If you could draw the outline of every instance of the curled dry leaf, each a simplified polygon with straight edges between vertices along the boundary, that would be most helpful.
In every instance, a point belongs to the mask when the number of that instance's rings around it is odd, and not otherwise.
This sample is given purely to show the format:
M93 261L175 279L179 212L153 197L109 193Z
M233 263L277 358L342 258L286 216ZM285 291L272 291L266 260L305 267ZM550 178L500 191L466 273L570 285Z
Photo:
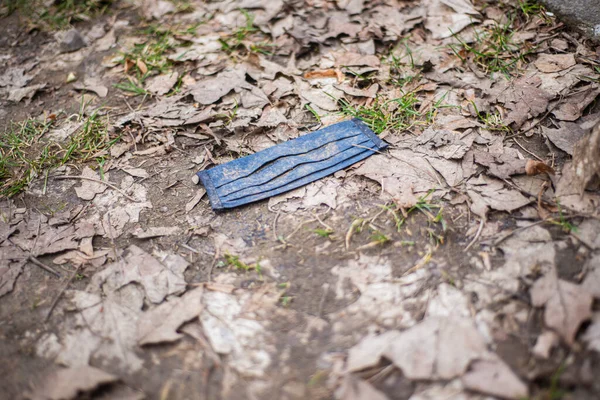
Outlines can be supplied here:
M530 176L544 173L551 174L555 173L554 169L543 162L529 159L526 163L525 170L526 174Z

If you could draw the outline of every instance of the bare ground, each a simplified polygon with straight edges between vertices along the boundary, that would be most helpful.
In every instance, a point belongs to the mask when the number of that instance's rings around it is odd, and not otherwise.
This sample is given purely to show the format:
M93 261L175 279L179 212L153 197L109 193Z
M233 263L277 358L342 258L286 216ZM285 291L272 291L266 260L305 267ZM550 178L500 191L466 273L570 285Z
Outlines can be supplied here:
M85 107L84 119L96 109L108 117L109 136L121 138L111 149L84 164L76 160L33 179L25 191L0 202L0 391L6 398L291 399L595 399L599 396L598 281L600 273L598 195L592 183L582 198L571 185L571 160L578 161L575 143L590 136L585 123L595 120L598 72L594 46L537 9L530 15L514 4L475 2L476 15L468 1L438 2L191 2L192 7L176 13L167 2L114 2L105 13L73 24L86 37L88 47L61 55L53 32L26 29L23 9L2 18L0 54L5 76L21 68L32 77L20 86L16 79L0 80L0 124L10 131L14 122L56 114L52 129L68 126L68 117ZM405 98L407 92L416 96L406 115L417 115L406 127L388 119L382 136L393 146L358 165L287 195L220 213L213 212L205 195L195 204L189 202L203 189L190 179L197 171L268 147L347 117L332 97L349 99L351 105L392 115L396 109L376 109L377 102ZM440 17L471 21L452 30L477 44L473 29L494 29L510 11L516 14L507 37L514 49L500 52L501 59L515 58L514 45L529 49L507 73L490 73L474 53L463 49L456 54L448 45L460 43L435 23ZM143 29L158 23L169 30L169 48L159 55L159 63L174 54L184 54L164 67L153 67L149 58L128 59L135 44L154 44L162 37ZM148 91L152 76L170 77L173 70L186 79L168 84L165 92L134 95L113 86L131 80ZM109 90L106 97L75 89L69 73L80 83L89 78ZM553 167L555 174L527 174L523 166L528 158ZM47 85L19 101L7 100L12 92L39 84ZM59 179L62 174L106 179L120 190L82 179ZM220 76L231 71L245 72L234 86ZM141 79L139 61L144 59L151 78ZM208 116L195 123L185 121L207 110ZM40 267L39 262L59 272L60 278ZM377 97L361 92L374 86Z

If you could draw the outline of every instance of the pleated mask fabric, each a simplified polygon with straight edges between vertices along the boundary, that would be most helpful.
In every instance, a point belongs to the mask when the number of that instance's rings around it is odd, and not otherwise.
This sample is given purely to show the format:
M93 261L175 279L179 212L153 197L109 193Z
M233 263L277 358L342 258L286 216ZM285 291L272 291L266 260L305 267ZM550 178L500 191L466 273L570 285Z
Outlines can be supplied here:
M382 140L359 119L355 119L335 124L239 159L196 173L206 190L213 210L221 210L236 207L271 197L302 186L336 172L358 162L387 147L386 143Z

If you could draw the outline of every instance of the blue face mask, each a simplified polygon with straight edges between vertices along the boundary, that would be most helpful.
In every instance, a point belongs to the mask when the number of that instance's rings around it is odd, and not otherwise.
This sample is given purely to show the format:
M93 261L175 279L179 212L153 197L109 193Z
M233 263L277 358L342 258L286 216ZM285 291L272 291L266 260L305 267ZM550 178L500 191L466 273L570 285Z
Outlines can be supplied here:
M213 209L218 210L235 207L271 197L305 185L354 164L387 147L383 141L360 120L354 119L333 125L253 154L215 167L197 174L207 192Z

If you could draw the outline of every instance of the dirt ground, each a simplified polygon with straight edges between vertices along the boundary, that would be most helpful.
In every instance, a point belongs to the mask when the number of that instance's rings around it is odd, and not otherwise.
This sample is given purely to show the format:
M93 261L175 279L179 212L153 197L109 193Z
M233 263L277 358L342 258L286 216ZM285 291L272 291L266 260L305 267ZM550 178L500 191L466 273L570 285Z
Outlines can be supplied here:
M0 187L0 397L8 399L411 399L596 399L600 397L600 231L598 182L600 65L599 48L531 1L435 0L292 0L168 1L154 0L25 2L16 0L0 6ZM350 118L360 118L387 142L390 148L333 175L277 197L222 212L214 212L202 186L193 184L193 174Z

